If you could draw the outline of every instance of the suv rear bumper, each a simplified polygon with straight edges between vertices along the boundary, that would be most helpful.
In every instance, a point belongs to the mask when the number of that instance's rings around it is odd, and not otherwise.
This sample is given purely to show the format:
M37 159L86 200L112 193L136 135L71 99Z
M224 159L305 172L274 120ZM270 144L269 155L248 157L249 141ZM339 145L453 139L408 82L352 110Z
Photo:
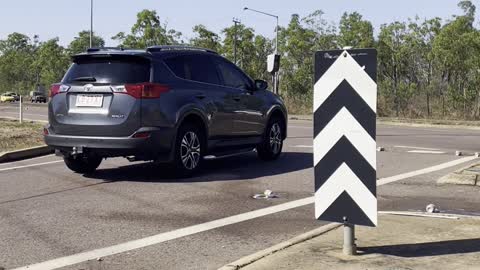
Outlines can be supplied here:
M134 138L133 135L128 137L103 137L83 136L63 135L53 134L48 127L49 134L44 136L45 143L55 149L61 151L65 156L72 152L74 147L82 149L84 153L92 154L104 157L135 156L141 160L155 160L167 162L172 160L172 150L174 145L175 133L173 128L142 128L133 134L146 131L151 135L146 138Z

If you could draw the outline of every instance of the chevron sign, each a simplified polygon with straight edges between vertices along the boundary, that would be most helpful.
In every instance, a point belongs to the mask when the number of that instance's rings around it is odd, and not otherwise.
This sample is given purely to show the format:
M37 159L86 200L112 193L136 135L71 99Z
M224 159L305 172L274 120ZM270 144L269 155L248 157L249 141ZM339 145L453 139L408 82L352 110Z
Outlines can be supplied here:
M314 160L315 182L315 214L317 219L343 223L345 218L348 223L369 226L377 226L376 171L376 110L377 96L376 73L376 49L361 49L357 50L318 51L315 56L314 116Z

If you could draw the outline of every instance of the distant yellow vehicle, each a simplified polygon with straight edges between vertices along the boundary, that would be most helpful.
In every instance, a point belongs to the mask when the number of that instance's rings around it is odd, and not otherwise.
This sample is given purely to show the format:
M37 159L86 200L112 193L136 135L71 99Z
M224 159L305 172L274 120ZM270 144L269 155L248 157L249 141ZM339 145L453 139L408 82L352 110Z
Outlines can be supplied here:
M0 102L13 102L15 101L15 97L10 93L5 93L0 96Z

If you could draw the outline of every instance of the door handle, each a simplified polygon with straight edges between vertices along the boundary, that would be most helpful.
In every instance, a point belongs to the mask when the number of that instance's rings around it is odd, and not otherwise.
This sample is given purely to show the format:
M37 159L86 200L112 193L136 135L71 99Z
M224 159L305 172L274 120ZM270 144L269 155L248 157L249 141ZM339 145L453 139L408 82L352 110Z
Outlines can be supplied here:
M240 101L241 98L239 97L234 97L232 98L236 101Z
M206 95L202 93L201 94L197 94L195 97L198 99L202 99L206 98Z

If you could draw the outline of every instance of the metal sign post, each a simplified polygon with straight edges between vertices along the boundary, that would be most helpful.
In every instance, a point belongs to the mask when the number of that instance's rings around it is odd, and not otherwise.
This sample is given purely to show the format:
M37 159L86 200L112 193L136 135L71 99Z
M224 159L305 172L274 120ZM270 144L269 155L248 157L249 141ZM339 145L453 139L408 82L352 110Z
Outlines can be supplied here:
M23 123L23 107L22 102L23 104L23 99L22 95L20 95L19 100L19 122L20 124Z
M355 233L355 225L348 223L347 217L346 219L345 217L344 226L344 233L343 254L346 255L356 255Z
M344 223L344 240L343 253L349 255L356 254L354 225L377 226L376 169L376 121L377 87L376 81L377 69L377 54L375 49L320 51L315 54L314 118L314 160L315 182L315 213L316 219Z

